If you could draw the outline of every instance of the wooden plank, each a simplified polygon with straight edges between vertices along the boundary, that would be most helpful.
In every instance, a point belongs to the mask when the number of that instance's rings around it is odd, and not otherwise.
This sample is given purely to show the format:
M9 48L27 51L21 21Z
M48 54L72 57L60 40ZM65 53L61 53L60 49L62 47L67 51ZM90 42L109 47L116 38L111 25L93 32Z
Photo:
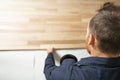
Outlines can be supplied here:
M48 47L49 46L53 46L56 48L61 49L80 48L85 48L85 42L86 28L91 17L97 13L95 12L104 2L109 1L115 2L116 4L120 4L120 1L118 0L0 0L0 50L35 50L44 49Z

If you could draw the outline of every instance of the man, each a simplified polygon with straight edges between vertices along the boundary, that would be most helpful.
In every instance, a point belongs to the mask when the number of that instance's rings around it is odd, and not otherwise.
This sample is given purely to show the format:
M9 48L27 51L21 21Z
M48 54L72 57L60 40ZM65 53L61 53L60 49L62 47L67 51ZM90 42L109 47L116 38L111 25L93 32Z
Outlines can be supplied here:
M91 57L84 58L79 61L79 62L73 63L71 62L75 59L71 59L71 61L68 60L69 63L71 63L71 65L66 65L62 68L61 68L59 72L59 67L55 66L53 56L53 54L52 54L54 50L53 48L49 49L48 48L48 53L49 53L45 63L45 67L44 72L46 76L47 80L120 80L120 56L119 58L120 52L120 6L117 6L112 3L109 2L105 3L101 9L99 9L97 14L91 19L89 25L87 29L86 42L86 47Z

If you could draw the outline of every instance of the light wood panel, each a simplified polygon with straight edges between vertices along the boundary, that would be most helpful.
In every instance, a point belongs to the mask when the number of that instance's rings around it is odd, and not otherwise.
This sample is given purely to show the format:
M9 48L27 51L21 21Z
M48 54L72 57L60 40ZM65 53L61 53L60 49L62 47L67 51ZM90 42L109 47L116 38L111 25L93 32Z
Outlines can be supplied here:
M120 3L120 1L118 0L0 0L0 50L29 50L44 49L49 46L49 45L59 49L64 48L84 48L85 46L85 40L84 42L86 32L86 28L88 23L90 19L96 12L95 12L100 6L102 4L107 1L112 1L118 4Z

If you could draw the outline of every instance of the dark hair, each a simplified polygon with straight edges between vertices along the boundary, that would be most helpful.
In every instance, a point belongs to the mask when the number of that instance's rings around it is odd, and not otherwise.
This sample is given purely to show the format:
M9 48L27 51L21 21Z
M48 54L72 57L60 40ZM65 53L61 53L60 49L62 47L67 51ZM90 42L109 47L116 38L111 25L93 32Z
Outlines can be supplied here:
M68 54L66 55L64 55L60 60L60 64L62 64L63 60L68 59L74 59L77 63L77 59L74 55Z
M119 54L120 52L120 6L117 6L112 3L108 2L106 3L102 6L103 7L99 9L97 14L92 18L89 25L90 33L92 33L96 38L98 42L98 47L103 53L107 53L108 55L108 53L113 54L111 53Z

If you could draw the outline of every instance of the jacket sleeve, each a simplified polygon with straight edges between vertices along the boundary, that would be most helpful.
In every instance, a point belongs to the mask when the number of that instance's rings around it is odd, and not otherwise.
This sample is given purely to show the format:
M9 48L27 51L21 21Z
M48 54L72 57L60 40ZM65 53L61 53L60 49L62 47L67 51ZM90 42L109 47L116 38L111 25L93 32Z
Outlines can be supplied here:
M53 55L52 53L48 53L48 55L45 61L44 72L45 76L47 80L51 80L51 73L56 67Z

